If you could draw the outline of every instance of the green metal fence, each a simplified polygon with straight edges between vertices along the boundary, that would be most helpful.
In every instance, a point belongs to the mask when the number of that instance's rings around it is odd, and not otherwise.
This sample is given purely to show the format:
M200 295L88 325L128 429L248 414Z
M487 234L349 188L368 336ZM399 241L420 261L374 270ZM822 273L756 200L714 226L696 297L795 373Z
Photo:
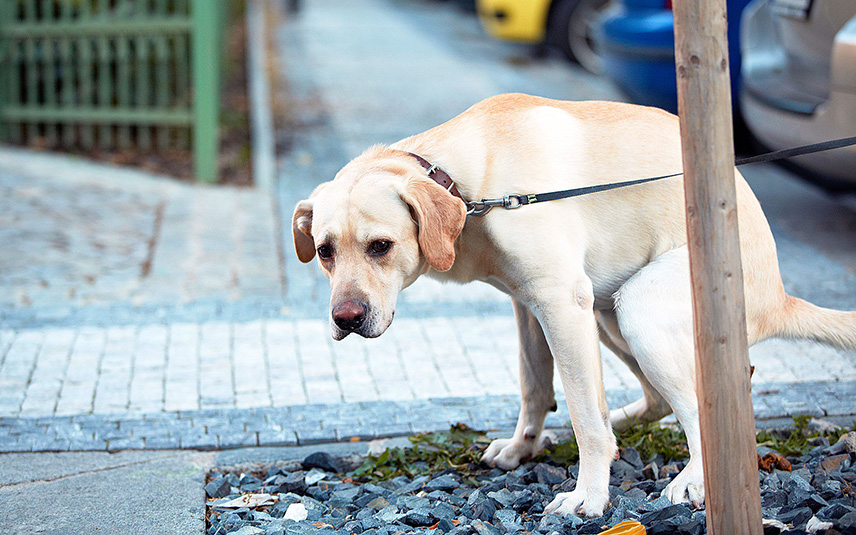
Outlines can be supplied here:
M195 172L199 180L216 181L217 175L219 96L227 0L0 0L0 140L56 148L148 151L193 148Z

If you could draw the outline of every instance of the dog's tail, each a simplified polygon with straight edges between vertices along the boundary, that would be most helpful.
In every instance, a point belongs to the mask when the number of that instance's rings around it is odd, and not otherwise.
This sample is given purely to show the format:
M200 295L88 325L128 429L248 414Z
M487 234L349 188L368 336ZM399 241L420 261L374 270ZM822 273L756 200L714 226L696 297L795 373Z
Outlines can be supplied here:
M782 312L783 316L776 336L784 338L809 339L841 349L856 350L856 311L841 311L820 307L801 299L791 296L785 296Z

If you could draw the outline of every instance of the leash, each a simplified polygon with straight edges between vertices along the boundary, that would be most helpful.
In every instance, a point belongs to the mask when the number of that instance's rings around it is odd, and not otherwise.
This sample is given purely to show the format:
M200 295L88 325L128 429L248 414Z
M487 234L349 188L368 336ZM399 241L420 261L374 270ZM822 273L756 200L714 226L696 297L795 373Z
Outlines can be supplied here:
M670 174L626 181L589 186L536 194L510 194L501 198L491 199L483 199L479 201L465 201L467 208L467 215L478 217L485 216L493 207L502 207L506 209L516 209L526 205L580 196L625 187L651 182L683 175L683 171ZM856 145L856 136L797 147L774 151L755 156L737 159L734 166L768 162ZM439 170L435 165L431 167L429 175Z

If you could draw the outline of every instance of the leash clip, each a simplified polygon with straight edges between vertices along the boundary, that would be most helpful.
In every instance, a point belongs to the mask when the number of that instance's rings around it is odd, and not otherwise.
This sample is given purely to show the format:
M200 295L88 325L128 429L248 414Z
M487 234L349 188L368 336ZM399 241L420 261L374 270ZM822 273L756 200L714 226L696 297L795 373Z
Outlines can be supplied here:
M521 195L514 194L510 194L503 197L503 207L506 209L516 209L522 206Z
M471 201L467 203L467 216L481 217L487 214L492 208L500 206L509 210L518 208L523 205L520 195L512 194L496 199L483 199L479 201Z
M487 214L494 206L505 206L505 199L483 199L480 201L471 201L467 203L467 216L481 217Z

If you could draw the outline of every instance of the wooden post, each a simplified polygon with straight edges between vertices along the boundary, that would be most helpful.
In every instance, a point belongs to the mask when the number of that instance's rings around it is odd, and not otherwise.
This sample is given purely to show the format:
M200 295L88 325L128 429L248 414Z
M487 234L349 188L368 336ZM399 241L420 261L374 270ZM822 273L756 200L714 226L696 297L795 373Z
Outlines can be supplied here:
M725 0L677 0L673 3L675 22L676 61L687 213L687 224L693 299L697 378L706 492L707 532L711 535L758 535L762 534L760 495L757 467L742 276L738 230L732 131Z

